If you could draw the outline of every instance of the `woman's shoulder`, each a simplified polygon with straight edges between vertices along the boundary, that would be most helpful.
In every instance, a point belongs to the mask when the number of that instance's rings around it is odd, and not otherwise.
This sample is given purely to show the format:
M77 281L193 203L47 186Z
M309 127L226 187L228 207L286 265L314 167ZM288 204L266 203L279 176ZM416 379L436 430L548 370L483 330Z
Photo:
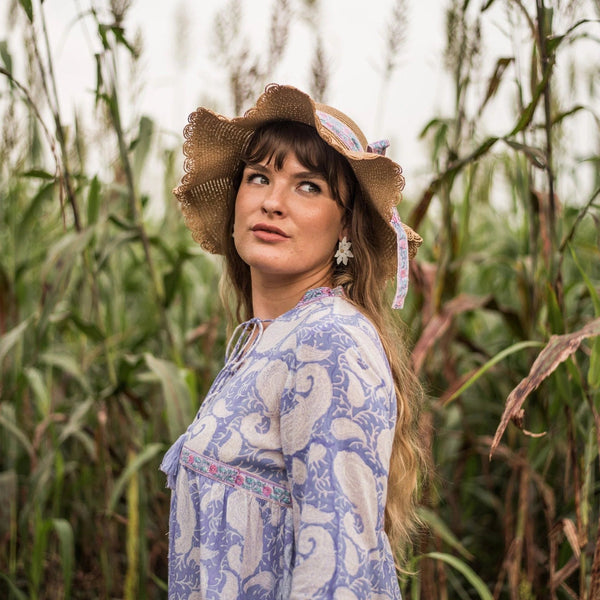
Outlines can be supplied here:
M374 325L354 304L343 298L333 298L315 304L309 314L297 326L288 340L296 369L305 368L312 368L317 364L329 371L331 377L337 381L340 376L345 382L350 373L352 379L382 390L393 390L393 384L389 361L380 338Z
M313 296L307 301L302 301L293 309L271 323L265 331L266 343L271 347L277 347L282 350L303 345L319 347L354 347L365 352L374 351L379 357L383 352L381 341L374 325L368 317L341 293Z
M306 307L305 314L298 321L295 331L295 336L298 342L320 345L338 346L348 349L353 347L360 350L362 354L370 354L374 357L383 357L383 349L380 338L375 327L369 318L356 306L344 297L331 297L333 298L322 299Z
M302 319L302 324L309 328L311 327L317 330L327 331L338 329L347 329L350 334L357 329L374 337L378 338L377 332L371 320L353 303L344 296L336 296L338 297L323 298L318 301L307 306L305 312L306 318Z

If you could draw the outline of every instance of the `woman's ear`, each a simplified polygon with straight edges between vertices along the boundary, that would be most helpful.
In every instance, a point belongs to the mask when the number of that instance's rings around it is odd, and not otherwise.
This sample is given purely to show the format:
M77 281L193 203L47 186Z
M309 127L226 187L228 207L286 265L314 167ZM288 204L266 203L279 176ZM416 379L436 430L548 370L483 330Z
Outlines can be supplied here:
M342 227L338 236L338 241L340 241L345 237L348 239L350 236L350 226L349 219L347 218L346 217L342 223Z

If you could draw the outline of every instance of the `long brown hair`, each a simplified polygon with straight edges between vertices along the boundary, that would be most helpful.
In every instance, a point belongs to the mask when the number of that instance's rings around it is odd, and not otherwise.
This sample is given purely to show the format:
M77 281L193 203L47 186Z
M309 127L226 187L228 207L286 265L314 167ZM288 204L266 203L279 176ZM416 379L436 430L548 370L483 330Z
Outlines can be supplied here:
M364 196L347 160L322 140L313 127L292 121L278 121L265 124L256 130L241 160L234 187L237 191L245 163L271 162L276 169L280 169L287 155L292 151L303 166L324 176L337 202L345 208L345 226L348 230L354 256L347 265L335 264L332 257L332 282L334 286L343 285L347 298L370 319L378 333L389 362L394 382L397 401L397 420L391 457L386 508L385 528L395 553L402 559L416 525L415 509L420 476L425 462L417 424L422 392L419 382L410 368L408 352L397 326L392 320L385 292L385 267L381 261L381 238L376 229L376 210ZM232 238L235 198L231 198L226 228L223 234L225 253L225 268L222 290L225 305L229 307L230 289L234 292L234 305L231 316L239 322L252 317L250 269L237 254Z

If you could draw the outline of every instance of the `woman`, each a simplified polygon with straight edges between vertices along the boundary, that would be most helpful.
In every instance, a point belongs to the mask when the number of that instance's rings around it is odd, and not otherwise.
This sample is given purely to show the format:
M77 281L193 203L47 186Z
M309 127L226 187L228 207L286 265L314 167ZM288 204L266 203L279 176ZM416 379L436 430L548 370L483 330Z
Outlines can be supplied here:
M397 276L396 306L401 306L406 289L409 255L413 256L421 241L418 235L401 225L395 209L403 183L400 167L384 156L385 141L369 146L356 124L334 108L314 103L307 95L292 87L271 85L243 117L230 120L202 108L191 114L185 133L186 174L175 192L193 237L208 251L225 255L225 303L232 301L239 324L227 350L225 366L216 378L193 423L168 452L161 466L173 491L170 522L169 599L400 598L393 556L407 543L414 520L413 509L420 455L415 423L419 391L401 346L391 337L384 304L385 280Z

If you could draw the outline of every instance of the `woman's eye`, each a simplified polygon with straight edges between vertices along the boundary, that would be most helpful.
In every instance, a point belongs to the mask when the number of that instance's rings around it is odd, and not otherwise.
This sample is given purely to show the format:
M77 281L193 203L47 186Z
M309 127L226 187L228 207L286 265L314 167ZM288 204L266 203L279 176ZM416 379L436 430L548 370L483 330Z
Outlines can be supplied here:
M246 181L249 183L253 183L261 185L265 185L269 183L268 179L265 175L260 173L251 172L246 175Z
M315 183L309 181L305 181L300 184L300 189L303 191L313 194L317 194L321 192L321 187Z

